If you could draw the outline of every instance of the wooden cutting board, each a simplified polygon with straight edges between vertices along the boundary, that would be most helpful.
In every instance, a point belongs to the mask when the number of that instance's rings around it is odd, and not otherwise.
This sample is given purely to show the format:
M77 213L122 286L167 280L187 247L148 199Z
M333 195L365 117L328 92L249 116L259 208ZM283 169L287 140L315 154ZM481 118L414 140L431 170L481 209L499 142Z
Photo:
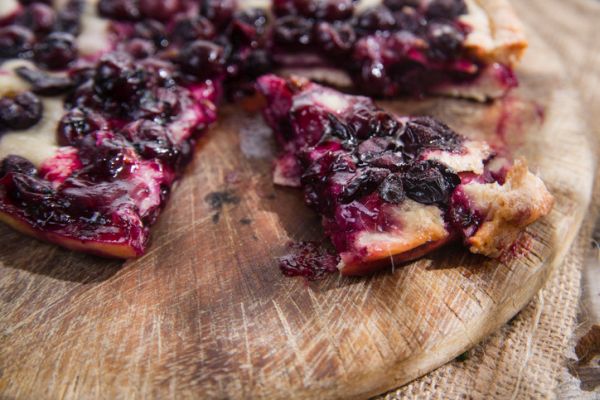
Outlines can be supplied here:
M0 398L154 398L177 397L227 398L359 398L380 393L409 381L462 354L511 318L530 300L568 250L590 200L595 157L575 90L564 79L566 71L551 47L531 32L532 46L519 73L523 86L502 102L483 105L466 101L440 100L390 102L382 105L402 113L431 113L448 121L452 127L473 137L483 137L528 158L531 167L541 175L557 200L552 214L529 228L519 241L515 253L498 261L472 255L457 247L444 249L423 259L368 278L344 278L334 275L313 284L282 276L275 258L285 253L287 241L323 239L318 218L304 206L299 192L272 186L269 169L274 150L270 135L260 118L229 105L222 110L220 122L202 142L197 157L153 231L152 243L145 257L123 263L77 254L32 240L0 226Z

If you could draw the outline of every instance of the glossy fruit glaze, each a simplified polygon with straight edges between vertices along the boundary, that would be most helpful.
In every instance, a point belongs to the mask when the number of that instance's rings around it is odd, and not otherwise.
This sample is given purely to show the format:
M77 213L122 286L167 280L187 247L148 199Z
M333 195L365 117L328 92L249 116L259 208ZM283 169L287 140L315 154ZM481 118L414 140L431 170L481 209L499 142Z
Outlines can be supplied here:
M70 239L85 244L106 244L90 251L112 256L110 245L124 246L129 256L142 255L148 236L148 228L155 221L169 194L171 186L191 159L196 139L216 118L216 107L223 75L222 48L210 42L193 41L190 45L171 48L169 54L139 54L125 51L136 42L134 36L123 44L89 59L77 58L76 30L70 33L63 30L63 15L78 16L84 4L72 0L64 9L57 11L41 3L24 4L17 14L0 29L0 42L11 44L0 51L5 58L18 57L32 61L36 67L18 67L15 72L31 85L32 90L0 98L0 133L17 133L32 127L43 118L43 96L64 96L64 113L56 128L56 143L61 147L37 168L28 160L18 156L9 156L0 162L0 213L8 216L38 233L42 237L66 244ZM51 74L48 70L63 70L62 75Z
M14 156L3 159L0 177L1 212L14 217L40 232L51 232L84 241L126 243L136 255L142 253L150 226L163 206L173 182L191 158L196 137L216 119L215 104L224 90L229 96L253 90L256 77L289 63L286 55L311 49L317 65L329 64L346 69L363 92L376 95L419 94L439 82L474 79L480 70L477 60L471 60L461 47L469 29L457 20L466 10L463 0L391 1L356 14L351 0L274 0L271 14L262 9L248 9L232 0L99 0L96 11L110 22L111 47L91 56L81 57L77 42L86 1L69 0L61 8L52 8L50 2L22 0L17 10L0 21L0 61L18 58L33 62L36 68L20 67L15 72L32 86L30 91L8 95L0 99L0 134L28 129L43 119L43 96L64 96L65 111L56 130L56 141L61 150L37 168L27 160ZM460 140L444 125L429 119L402 121L375 108L366 98L353 99L352 118L331 114L324 115L309 104L297 110L277 133L287 153L280 159L281 172L305 185L307 202L332 221L356 214L356 227L386 224L375 210L383 204L397 204L408 198L431 204L445 205L458 181L457 174L435 161L418 160L421 149L428 147L460 151ZM366 214L352 205L359 199L369 206ZM321 169L336 172L324 181ZM309 153L299 151L309 145L315 149Z
M346 95L313 83L293 78L288 80L272 75L266 75L258 79L258 88L266 97L265 119L275 131L284 153L276 163L276 174L284 177L281 183L303 188L306 203L322 216L325 229L339 253L353 253L360 258L363 250L355 245L356 236L364 232L400 232L402 228L389 209L400 206L409 200L425 206L435 206L441 211L447 236L467 238L475 233L484 217L462 192L460 185L475 181L481 183L502 182L502 171L494 174L486 168L483 174L456 171L444 164L429 157L433 151L459 157L468 153L468 142L446 125L430 117L410 117L400 118L379 108L369 98Z

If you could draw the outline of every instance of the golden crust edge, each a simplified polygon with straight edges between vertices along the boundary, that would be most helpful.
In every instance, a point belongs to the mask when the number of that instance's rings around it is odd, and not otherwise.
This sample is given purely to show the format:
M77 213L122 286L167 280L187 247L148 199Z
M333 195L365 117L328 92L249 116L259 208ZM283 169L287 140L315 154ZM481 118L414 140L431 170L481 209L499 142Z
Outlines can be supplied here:
M498 62L513 67L519 62L528 46L524 28L522 23L508 0L468 0L469 9L476 5L487 17L488 23L487 27L472 23L472 18L478 11L471 9L463 19L473 27L474 31L466 37L465 44L476 56L491 63Z
M539 219L549 214L554 204L554 198L550 193L541 179L530 172L524 159L517 159L507 174L505 185L510 185L510 191L503 196L499 195L494 196L494 203L489 207L487 220L482 224L475 234L467 240L471 252L492 257L497 257L513 243L525 228Z

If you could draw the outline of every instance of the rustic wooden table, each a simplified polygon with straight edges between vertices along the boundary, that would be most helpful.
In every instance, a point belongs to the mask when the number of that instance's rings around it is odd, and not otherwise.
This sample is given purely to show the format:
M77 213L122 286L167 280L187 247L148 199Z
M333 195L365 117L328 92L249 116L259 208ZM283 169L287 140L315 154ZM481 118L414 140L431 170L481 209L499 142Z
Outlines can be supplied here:
M596 151L600 154L600 76L600 41L598 37L598 29L600 21L600 1L592 0L571 0L567 1L553 0L534 0L515 3L516 8L535 12L524 12L527 23L535 28L542 35L553 42L564 62L568 67L569 78L579 90L588 124L591 130L590 135L595 138ZM579 318L580 326L573 334L578 344L576 349L579 360L570 366L570 371L581 379L581 388L587 391L595 390L600 397L600 220L597 220L590 242L589 254L583 273L581 307ZM595 188L592 207L589 214L597 217L600 206L600 170L597 165Z
M20 398L60 397L73 398L87 397L196 395L204 390L214 397L284 397L288 394L359 395L378 393L414 378L457 355L505 322L525 304L548 272L544 261L552 258L553 241L540 240L532 261L499 266L460 253L433 257L392 274L383 274L366 281L327 280L318 290L309 291L302 282L282 279L274 268L271 248L289 238L317 236L321 229L294 191L278 190L278 202L272 202L273 190L269 180L269 163L240 159L235 113L228 108L219 135L211 134L196 163L181 185L155 231L154 245L143 259L125 264L94 259L34 242L1 227L0 272L0 396ZM581 117L595 131L586 136L597 139L600 120L600 55L597 36L600 6L587 0L528 0L514 3L523 19L561 58L567 76L536 74L555 62L538 55L536 64L525 77L541 93L553 93L545 85L564 80L577 87L585 112L552 120L567 129ZM203 200L205 193L218 190L232 168L241 171L243 193L248 195L234 208L226 203L222 210L209 210ZM535 238L544 239L560 218L569 221L568 210L580 216L586 211L568 205L573 183L566 182L570 192L556 192L560 202L553 217L534 227ZM585 363L573 365L586 388L593 387L596 370ZM595 266L588 269L587 297L594 298ZM488 318L484 327L471 325L481 313L490 316L498 312L498 319ZM583 341L581 355L590 354L597 342L593 338ZM210 162L215 154L224 154L228 164ZM521 289L511 300L503 295L511 288ZM591 148L572 147L587 159ZM534 151L535 162L544 163L543 151ZM595 323L589 312L584 319L590 329ZM250 225L239 222L252 212L253 221ZM448 343L449 332L462 341ZM437 344L446 352L430 351ZM531 279L532 286L523 285L524 279ZM463 106L465 112L478 106ZM589 338L587 331L576 334ZM594 172L586 170L586 180Z

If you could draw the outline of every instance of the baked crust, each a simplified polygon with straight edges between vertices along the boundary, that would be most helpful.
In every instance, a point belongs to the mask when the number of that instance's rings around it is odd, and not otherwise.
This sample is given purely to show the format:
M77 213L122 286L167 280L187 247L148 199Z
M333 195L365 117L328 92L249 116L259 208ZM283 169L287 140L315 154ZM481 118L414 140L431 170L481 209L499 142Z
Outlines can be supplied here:
M464 44L476 57L491 63L497 62L513 67L521 58L528 45L522 24L508 0L466 0L469 13L459 18L460 20L470 26L473 30L467 37Z
M554 200L542 181L528 170L526 162L520 159L515 162L507 174L505 183L501 185L496 183L486 184L475 184L465 185L463 190L475 207L486 215L486 219L474 235L466 240L471 252L493 257L497 257L511 244L515 241L519 233L527 226L543 216L548 214L553 206Z
M46 232L37 230L31 227L28 223L21 220L10 214L0 211L0 221L6 224L15 230L19 232L39 240L57 244L70 250L94 254L103 257L125 259L138 257L142 254L128 243L85 241L77 238L52 232Z
M466 38L464 43L470 53L476 58L484 61L487 65L476 80L464 83L448 83L431 89L430 93L444 96L466 98L481 101L503 97L514 85L509 81L514 78L506 67L512 68L519 62L528 46L523 26L508 0L466 0L468 13L460 17L460 21L469 26L472 30ZM351 90L353 85L351 77L343 70L335 68L320 67L290 68L286 67L278 72L285 76L300 75L314 81L331 85L344 90Z

